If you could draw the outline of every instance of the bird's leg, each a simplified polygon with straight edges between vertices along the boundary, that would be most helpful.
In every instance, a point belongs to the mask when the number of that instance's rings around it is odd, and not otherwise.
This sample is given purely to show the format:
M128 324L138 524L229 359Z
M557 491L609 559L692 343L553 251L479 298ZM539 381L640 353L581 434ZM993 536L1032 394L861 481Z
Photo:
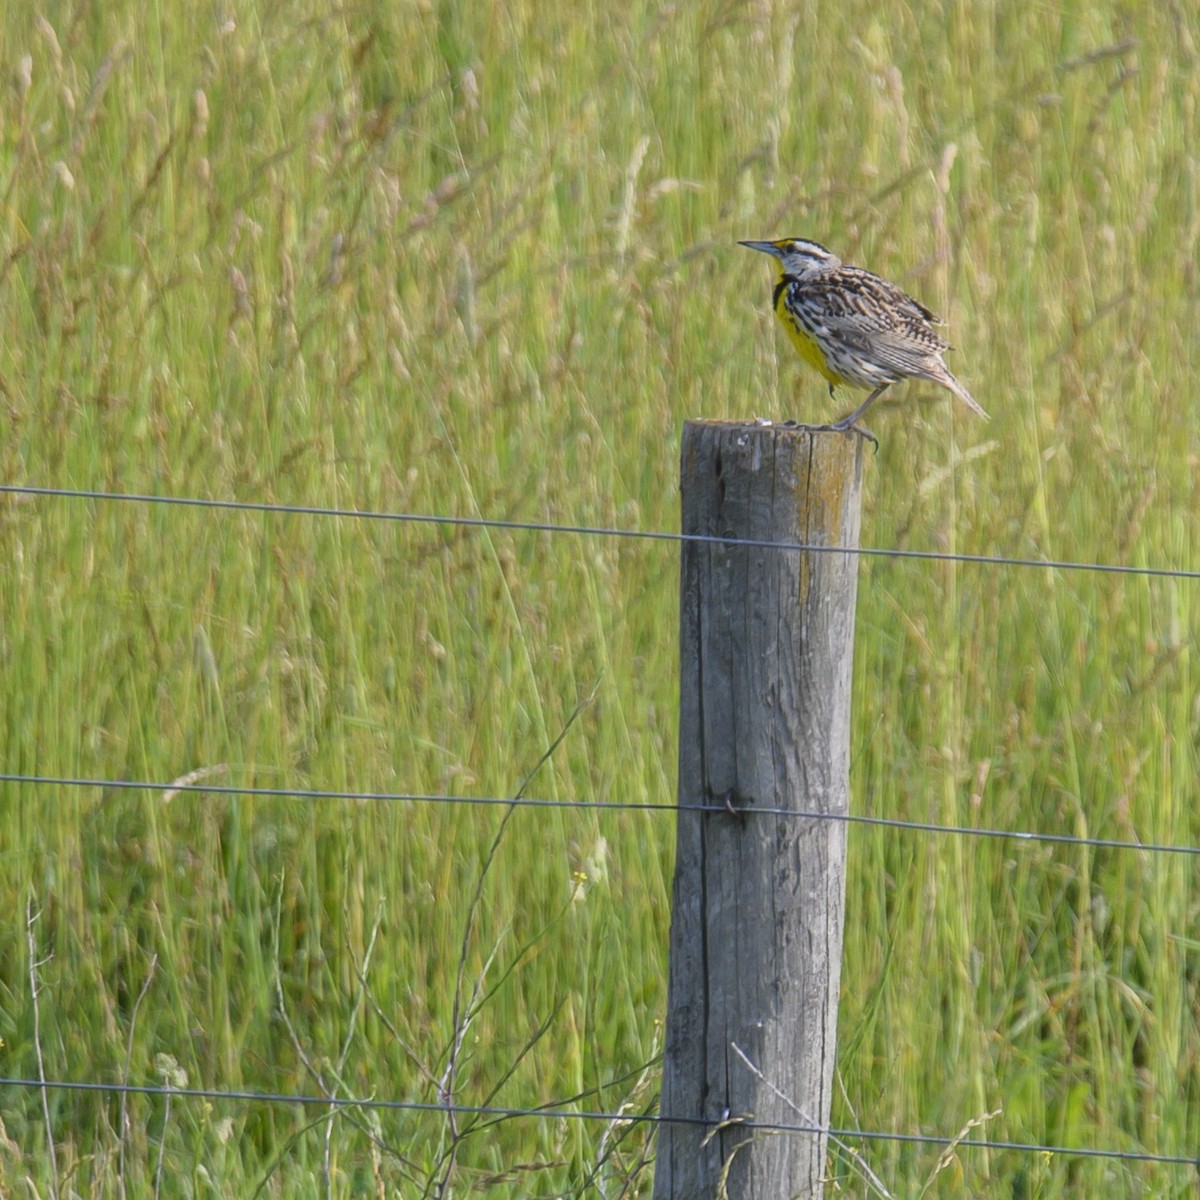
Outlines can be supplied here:
M885 383L874 390L860 406L851 413L832 424L830 428L834 430L845 431L857 428L857 421L886 389L891 384Z
M872 432L865 427L857 424L857 420L889 385L885 383L869 395L866 401L850 414L831 424L812 427L818 431L855 432L871 442L877 454L879 445L878 440ZM829 385L830 397L834 396L834 384Z

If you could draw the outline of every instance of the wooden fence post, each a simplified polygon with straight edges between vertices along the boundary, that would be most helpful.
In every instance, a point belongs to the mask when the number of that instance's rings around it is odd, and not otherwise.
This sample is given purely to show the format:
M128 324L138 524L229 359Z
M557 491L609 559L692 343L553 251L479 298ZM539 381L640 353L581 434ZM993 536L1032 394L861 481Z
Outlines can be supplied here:
M848 797L850 691L858 555L717 542L683 542L681 579L681 691L677 845L670 941L669 994L654 1200L813 1200L822 1195L827 1138L819 1134L777 1134L745 1127L743 1121L828 1126L835 1052L844 904L845 822L756 812L760 808L845 815ZM687 534L857 549L863 446L861 438L773 425L694 421L685 426L682 450L682 530ZM669 1123L671 1117L729 1123L715 1133L713 1124ZM699 813L684 805L716 805L722 811Z

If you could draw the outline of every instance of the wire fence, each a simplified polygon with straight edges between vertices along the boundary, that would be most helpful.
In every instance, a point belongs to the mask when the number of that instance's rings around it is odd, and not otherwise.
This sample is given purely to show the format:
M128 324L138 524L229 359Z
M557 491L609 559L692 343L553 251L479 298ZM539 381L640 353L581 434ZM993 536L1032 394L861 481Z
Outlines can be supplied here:
M1200 1168L1199 1156L1099 1147L1085 1147L929 1134L830 1128L801 1123L772 1123L727 1116L723 1122L643 1111L604 1112L552 1104L530 1108L420 1101L108 1082L0 1077L1 1088L50 1092L98 1093L220 1102L467 1116L492 1120L532 1119L597 1122L623 1126L677 1124L714 1126L732 1121L744 1129L787 1135L826 1135L834 1139L1082 1158ZM850 548L592 525L263 502L2 484L0 494L17 497L168 506L201 510L555 534L674 543L707 543L786 551L849 554L857 556L1199 581L1200 570L1179 567L1092 562L1074 560L872 547ZM728 804L691 804L674 802L586 800L251 786L193 781L193 776L170 782L0 772L0 783L22 787L90 789L112 792L148 792L169 799L180 793L287 799L308 802L364 802L570 809L622 812L730 814ZM736 808L736 815L830 821L931 835L1020 841L1087 848L1200 857L1200 847L1035 831L969 827L857 814L840 814L751 805Z
M346 1110L365 1110L422 1114L474 1116L499 1119L531 1119L577 1121L617 1124L715 1126L733 1124L745 1130L790 1135L823 1135L847 1141L874 1142L1064 1156L1200 1168L1200 1155L1180 1155L1110 1148L1078 1147L1052 1144L823 1127L814 1124L760 1121L726 1116L720 1121L643 1112L610 1112L550 1106L520 1107L318 1095L116 1083L0 1077L0 1087L53 1091L65 1091L194 1100L302 1106Z
M873 557L1082 572L1200 581L1200 570L1163 566L1144 566L1055 559L876 547L841 547L652 530L481 517L372 510L234 500L0 484L0 494L34 497L172 506L209 510L489 529L683 543L734 545L743 547Z
M434 793L362 791L334 789L310 789L276 786L247 786L177 781L169 782L138 780L0 773L0 783L37 787L84 788L125 792L142 791L164 795L196 793L254 798L282 798L316 802L325 801L444 804L547 809L563 809L665 813L686 811L743 817L773 816L803 820L823 821L958 837L1019 841L1116 850L1200 857L1200 847L1032 831L969 827L856 814L807 811L781 807L746 805L734 809L725 803L703 804L681 802L579 800L529 797L473 796Z

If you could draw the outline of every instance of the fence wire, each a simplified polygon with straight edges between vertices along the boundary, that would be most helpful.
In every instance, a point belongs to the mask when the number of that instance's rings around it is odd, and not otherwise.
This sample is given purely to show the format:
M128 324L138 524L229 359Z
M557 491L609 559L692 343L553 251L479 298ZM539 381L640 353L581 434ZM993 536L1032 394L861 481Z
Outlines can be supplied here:
M610 1112L554 1107L517 1107L371 1098L367 1099L300 1094L84 1081L52 1080L0 1077L0 1087L33 1090L97 1093L195 1100L321 1107L342 1110L365 1109L377 1111L472 1116L506 1119L568 1120L611 1123L617 1125L649 1124L656 1127L668 1124L716 1127L730 1125L747 1130L790 1135L824 1135L846 1141L883 1142L1033 1154L1043 1154L1200 1168L1200 1156L1098 1147L1078 1147L1037 1143L838 1128L799 1123L770 1122L726 1116L719 1119L638 1112Z
M817 553L1069 571L1188 580L1200 580L1200 570L1159 566L1142 566L1053 559L874 547L843 547L654 530L492 518L231 500L19 485L0 485L0 494L78 500L159 505L211 510L503 530L682 543L714 544Z
M559 799L530 797L470 796L433 793L365 791L236 785L177 781L166 783L153 781L0 773L0 783L37 787L86 788L124 792L143 791L165 795L197 793L255 798L276 798L309 801L412 803L663 813L693 812L741 817L771 816L825 821L960 837L1019 841L1116 850L1200 857L1200 847L1032 831L1010 831L845 813L821 812L748 804L744 805Z
M1142 1151L834 1128L724 1117L724 1121L640 1112L606 1112L556 1107L529 1108L380 1099L359 1099L298 1094L157 1085L0 1077L0 1087L28 1090L114 1094L252 1104L274 1104L346 1110L357 1109L509 1119L578 1120L615 1124L679 1124L715 1126L734 1120L739 1128L785 1135L825 1135L838 1139L1048 1155L1200 1168L1200 1157ZM1200 581L1200 570L1027 557L873 547L835 547L793 542L578 524L191 497L3 484L0 494L19 497L157 505L204 510L540 533L675 543L693 543L883 558ZM696 812L728 815L732 808L725 804L566 800L533 797L459 796L445 794L311 789L0 773L0 783L38 787L83 788L177 794L195 793L319 801L443 804L646 812ZM1200 856L1200 847L1039 832L976 828L853 814L822 813L744 804L732 810L738 816L777 816L973 838L1003 839L1103 849Z

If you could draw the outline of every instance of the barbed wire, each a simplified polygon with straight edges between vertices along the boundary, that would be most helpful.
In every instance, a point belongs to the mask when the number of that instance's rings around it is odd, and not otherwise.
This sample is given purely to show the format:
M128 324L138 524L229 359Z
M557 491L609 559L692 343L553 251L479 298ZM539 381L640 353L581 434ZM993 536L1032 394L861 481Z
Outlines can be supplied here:
M1052 559L876 547L846 547L655 530L642 530L605 526L405 512L148 494L7 484L0 485L0 494L160 505L211 510L476 528L683 543L715 544L790 551L1056 570L1200 581L1200 570Z
M739 817L775 816L807 820L825 820L847 824L962 837L1034 842L1104 849L1200 856L1200 847L1033 831L1018 831L962 826L858 814L810 811L732 802L706 804L681 802L577 800L530 797L470 796L437 793L366 791L240 785L177 781L172 782L0 773L0 783L39 787L87 788L161 793L197 793L245 797L327 801L440 804L662 813L695 812Z
M759 1121L727 1115L719 1119L632 1112L610 1112L554 1107L517 1107L389 1099L337 1097L304 1094L72 1080L41 1080L0 1076L0 1087L219 1101L406 1112L504 1118L593 1121L617 1124L686 1125L714 1128L731 1124L747 1130L796 1135L823 1135L834 1138L1034 1154L1048 1154L1200 1168L1200 1157L1100 1147L1079 1147L1001 1140L960 1138L941 1135L821 1127L813 1124Z

